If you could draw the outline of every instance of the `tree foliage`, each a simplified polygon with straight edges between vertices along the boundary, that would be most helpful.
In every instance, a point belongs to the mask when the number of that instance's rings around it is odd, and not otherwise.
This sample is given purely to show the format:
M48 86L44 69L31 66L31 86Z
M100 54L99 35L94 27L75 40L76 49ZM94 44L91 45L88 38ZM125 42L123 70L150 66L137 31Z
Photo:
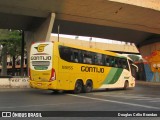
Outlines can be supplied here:
M2 59L2 73L4 70L4 74L3 72L2 75L6 75L7 65L6 66L7 57L5 56L9 55L10 57L17 58L19 55L20 57L21 51L21 31L17 30L16 30L0 29L0 44L2 47L2 51L1 49L2 55L1 53ZM15 58L14 61L12 62L15 62Z
M21 35L21 31L17 30L11 30L3 29L5 30L1 29L0 30L0 43L2 46L6 45L7 47L7 54L11 56L19 56L21 51L21 38L22 40Z

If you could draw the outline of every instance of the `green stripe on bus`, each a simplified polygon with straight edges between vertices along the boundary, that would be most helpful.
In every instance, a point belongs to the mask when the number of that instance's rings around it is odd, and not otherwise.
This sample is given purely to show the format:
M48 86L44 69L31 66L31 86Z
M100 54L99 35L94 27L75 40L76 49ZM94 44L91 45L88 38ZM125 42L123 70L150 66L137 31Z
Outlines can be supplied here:
M123 69L119 68L118 67L117 71L112 80L109 84L113 84L117 82L122 73Z
M117 68L111 68L111 69L109 73L105 79L105 80L103 84L109 84L112 80L114 76L117 71Z
M124 69L118 68L112 68L106 78L103 84L113 84L117 82L123 70Z

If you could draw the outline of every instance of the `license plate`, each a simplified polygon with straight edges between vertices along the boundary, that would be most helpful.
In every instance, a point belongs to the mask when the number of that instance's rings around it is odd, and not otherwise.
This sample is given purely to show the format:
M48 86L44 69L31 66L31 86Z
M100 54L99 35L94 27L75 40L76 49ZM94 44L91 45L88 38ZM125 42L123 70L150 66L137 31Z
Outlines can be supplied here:
M37 83L38 87L39 86L43 85L41 83Z

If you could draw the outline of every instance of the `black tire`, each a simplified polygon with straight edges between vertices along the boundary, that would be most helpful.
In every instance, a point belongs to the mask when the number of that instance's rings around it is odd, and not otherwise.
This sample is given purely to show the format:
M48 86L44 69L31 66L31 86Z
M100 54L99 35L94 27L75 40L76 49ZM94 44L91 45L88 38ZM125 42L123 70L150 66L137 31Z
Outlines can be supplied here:
M83 88L83 92L87 93L91 92L93 88L93 84L91 80L87 81L85 86Z
M82 81L78 80L79 81L76 81L74 90L73 91L74 94L78 94L81 93L83 86Z
M127 81L125 81L124 86L124 88L122 89L126 90L129 86L129 82Z
M52 91L56 94L63 93L65 91L61 90L54 90Z

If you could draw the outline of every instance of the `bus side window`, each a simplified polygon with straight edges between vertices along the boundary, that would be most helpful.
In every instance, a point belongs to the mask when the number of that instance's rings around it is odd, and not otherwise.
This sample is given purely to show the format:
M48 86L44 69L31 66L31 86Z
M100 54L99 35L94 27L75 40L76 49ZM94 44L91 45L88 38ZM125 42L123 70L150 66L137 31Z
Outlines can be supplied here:
M122 65L122 59L120 57L118 61L118 66L119 68L123 68Z
M75 49L71 49L72 52L71 59L72 62L79 62L80 61L79 58L79 50Z
M109 65L110 67L114 67L115 62L114 57L110 56L109 59Z
M128 64L127 59L122 59L122 68L125 69L129 70L129 68Z
M120 58L116 57L114 59L114 67L118 67L118 59Z
M79 50L79 60L78 58L79 62L79 63L83 63L83 51L81 50Z
M126 69L126 64L125 59L122 59L122 68L125 69Z
M102 65L103 63L102 54L96 53L98 54L94 54L94 63L97 65Z
M62 59L66 61L71 62L72 60L72 53L71 48L62 46L59 46L59 51L61 59Z
M74 61L75 62L80 62L78 60L78 56L75 56Z
M105 65L107 66L111 65L109 63L109 56L105 55Z
M92 53L87 51L82 51L83 59L83 63L88 64L92 64Z

